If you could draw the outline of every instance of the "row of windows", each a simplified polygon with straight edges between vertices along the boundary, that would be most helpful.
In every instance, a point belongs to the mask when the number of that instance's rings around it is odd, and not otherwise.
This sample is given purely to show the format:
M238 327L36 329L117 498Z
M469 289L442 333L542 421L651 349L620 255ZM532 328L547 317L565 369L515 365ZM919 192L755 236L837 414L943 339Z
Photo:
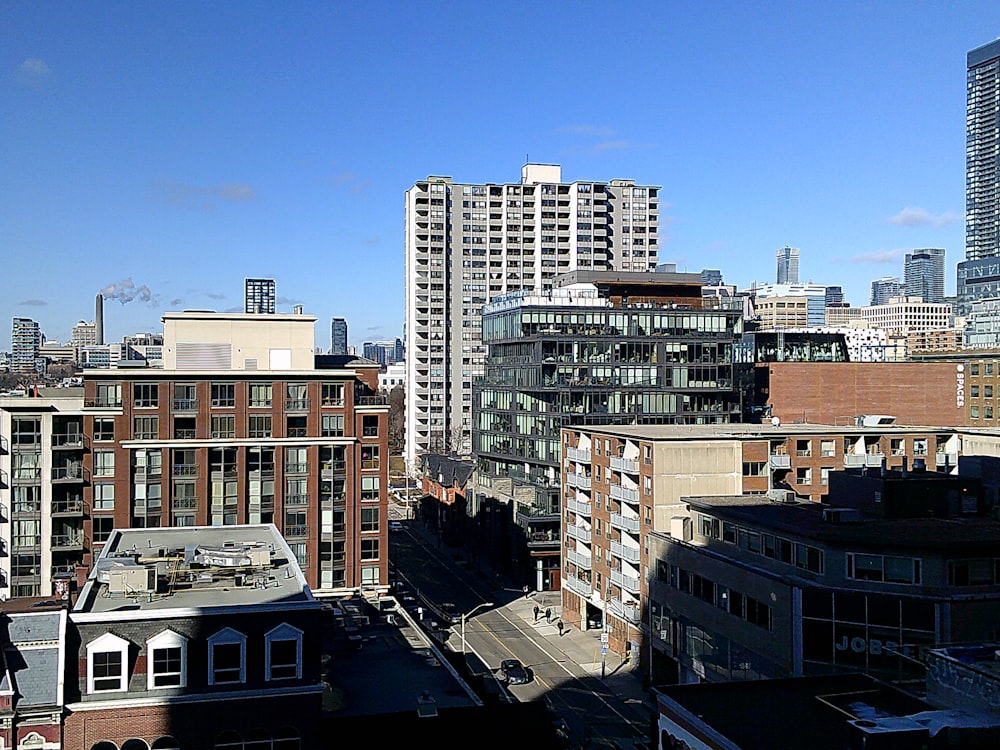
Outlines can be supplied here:
M133 383L133 406L137 408L158 408L161 396L160 383ZM230 408L236 405L236 383L210 383L211 405L215 408ZM189 408L197 404L197 385L193 383L175 383L171 389L173 408ZM273 401L273 383L247 383L249 406L256 408L271 406ZM121 383L98 383L96 387L96 401L99 406L121 406ZM321 386L321 406L341 408L344 404L344 383L324 382ZM301 409L308 401L308 385L303 383L288 383L285 388L286 405Z
M128 673L130 642L110 633L106 633L87 645L87 693L121 692L128 689L129 677ZM166 630L146 641L147 663L146 686L148 690L183 687L188 685L188 639L171 630ZM246 682L246 664L247 636L231 628L225 628L208 639L207 685L238 684ZM282 624L266 634L264 640L265 681L298 679L302 677L302 631L287 624Z
M796 542L771 534L740 527L730 522L722 521L706 514L698 514L700 534L705 537L736 545L745 550L812 572L820 574L824 573L824 554L822 550L807 544Z
M772 610L769 605L743 593L717 583L705 577L664 562L665 569L660 570L661 575L673 588L691 595L745 621L768 630L772 629Z
M134 416L132 438L138 440L160 439L160 416ZM269 438L273 436L273 418L271 414L263 415L250 414L247 418L246 429L248 438ZM212 415L210 423L211 437L221 439L236 437L236 419L234 415ZM320 426L320 437L343 437L345 421L344 414L322 414ZM196 437L196 421L192 418L188 420L174 418L174 439L192 439ZM289 417L286 427L286 432L288 437L309 437L305 417L296 418ZM378 437L378 416L366 414L363 418L363 437ZM113 440L113 424L109 437L103 426L99 437L95 427L95 441Z

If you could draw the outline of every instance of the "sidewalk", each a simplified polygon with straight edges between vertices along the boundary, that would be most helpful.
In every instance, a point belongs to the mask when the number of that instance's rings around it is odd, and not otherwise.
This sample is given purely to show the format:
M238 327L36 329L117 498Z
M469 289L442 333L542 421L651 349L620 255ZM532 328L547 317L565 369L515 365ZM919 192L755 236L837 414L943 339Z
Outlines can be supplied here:
M565 627L561 637L557 625L561 618L561 598L559 592L534 592L528 597L521 596L502 607L510 614L518 617L531 626L537 637L545 640L545 649L563 654L572 670L601 680L602 666L602 653L599 630L581 631L574 627ZM643 687L642 675L638 667L634 667L609 650L604 656L604 677L602 681L612 693L630 702L641 702L651 706L651 696ZM534 617L534 608L537 604L540 611L537 622ZM551 617L547 622L544 612L551 607Z

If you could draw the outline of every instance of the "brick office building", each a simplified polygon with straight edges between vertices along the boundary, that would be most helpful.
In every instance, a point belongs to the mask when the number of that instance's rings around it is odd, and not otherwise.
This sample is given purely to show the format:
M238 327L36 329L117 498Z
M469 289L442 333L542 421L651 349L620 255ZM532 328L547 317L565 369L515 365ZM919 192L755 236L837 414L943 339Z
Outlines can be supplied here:
M900 469L920 458L928 469L955 471L963 446L957 429L886 426L870 427L783 424L779 426L739 424L674 426L656 425L574 427L562 429L562 540L562 596L564 621L580 627L602 627L609 633L609 647L618 654L630 653L642 643L650 571L656 559L650 548L650 532L670 533L685 496L727 496L745 493L764 495L774 489L817 502L826 498L831 472L846 468L881 467Z

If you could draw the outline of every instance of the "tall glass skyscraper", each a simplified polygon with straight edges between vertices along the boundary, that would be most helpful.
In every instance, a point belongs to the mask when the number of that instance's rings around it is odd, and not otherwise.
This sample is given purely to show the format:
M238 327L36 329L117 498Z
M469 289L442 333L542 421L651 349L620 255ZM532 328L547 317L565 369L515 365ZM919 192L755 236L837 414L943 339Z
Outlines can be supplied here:
M330 354L335 355L346 355L348 352L348 325L345 318L336 317L331 320L331 345Z
M776 281L777 284L794 284L799 282L799 249L786 246L777 250L776 255L777 264Z
M905 255L904 266L904 277L905 295L910 296L920 296L924 302L933 303L944 302L944 282L945 250L940 248L926 248L915 250Z
M966 181L966 243L965 260L957 264L957 313L968 318L979 300L1000 298L1000 159L996 156L1000 150L1000 131L997 124L1000 119L1000 39L972 50L967 55Z

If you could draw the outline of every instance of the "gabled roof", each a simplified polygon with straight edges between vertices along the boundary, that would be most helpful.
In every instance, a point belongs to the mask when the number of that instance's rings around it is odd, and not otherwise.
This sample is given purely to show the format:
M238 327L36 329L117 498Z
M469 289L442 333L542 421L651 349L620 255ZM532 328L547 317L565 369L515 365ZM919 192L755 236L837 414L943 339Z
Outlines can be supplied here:
M470 460L464 460L449 456L433 454L424 455L424 460L428 476L433 480L446 487L465 488L475 468L474 462Z

